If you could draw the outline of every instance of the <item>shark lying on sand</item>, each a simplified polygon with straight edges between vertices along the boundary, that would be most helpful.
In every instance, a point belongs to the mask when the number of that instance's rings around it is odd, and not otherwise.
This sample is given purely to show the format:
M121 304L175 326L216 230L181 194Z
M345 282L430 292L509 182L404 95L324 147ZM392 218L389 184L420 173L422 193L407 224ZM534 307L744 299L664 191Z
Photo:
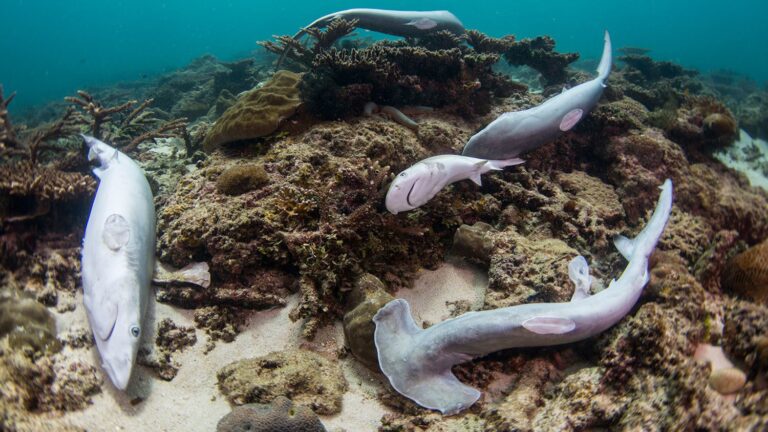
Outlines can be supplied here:
M570 130L593 109L602 95L606 80L610 72L612 63L611 44L609 34L605 32L603 53L597 70L599 75L592 80L568 89L537 106L526 110L504 113L479 132L470 138L462 153L466 156L491 159L505 159L515 157L553 141L563 132Z
M649 259L666 225L672 207L672 183L667 179L661 188L661 193L654 212L644 229L632 240L620 236L614 241L617 248L629 263L617 281L613 280L607 288L593 295L589 295L590 276L586 260L580 256L573 259L569 266L569 275L577 287L570 302L524 304L493 310L467 313L425 329L418 327L411 316L409 304L403 299L393 300L380 309L373 319L376 326L374 336L380 367L394 389L423 407L438 410L445 414L454 414L474 404L481 395L479 391L460 382L451 371L452 366L500 350L518 347L547 346L579 341L601 333L618 322L633 308L649 278Z
M443 10L435 11L405 11L357 8L339 11L321 17L314 21L294 35L293 39L298 40L305 34L307 29L327 27L333 20L344 19L348 21L357 20L356 27L397 36L410 37L417 37L434 31L446 30L459 36L465 32L463 25L455 15L448 11ZM285 50L278 61L277 66L278 70L287 53Z
M99 184L86 227L82 255L82 278L86 311L102 361L102 366L117 389L126 390L137 354L142 328L142 321L147 306L149 285L153 274L155 243L155 212L152 192L140 167L125 154L93 137L82 136L89 147L88 160L97 159L100 165L92 170L99 179Z
M492 160L480 159L457 155L440 155L427 158L420 161L398 174L390 185L385 200L386 208L393 214L414 209L423 205L430 200L447 185L465 179L470 179L478 185L481 185L481 175L492 170L501 170L506 167L523 163L523 160L515 158L507 160Z

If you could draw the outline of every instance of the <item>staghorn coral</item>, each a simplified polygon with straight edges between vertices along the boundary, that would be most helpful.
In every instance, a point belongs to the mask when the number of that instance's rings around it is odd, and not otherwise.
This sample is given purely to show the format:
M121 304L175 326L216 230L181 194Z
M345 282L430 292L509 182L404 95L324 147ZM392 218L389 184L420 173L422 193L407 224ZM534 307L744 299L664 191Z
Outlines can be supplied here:
M554 51L555 43L554 39L548 36L541 36L531 39L524 39L514 42L503 54L505 59L509 64L517 66L522 65L526 65L531 67L541 73L543 81L546 86L561 84L565 82L567 78L566 67L579 58L579 54L575 53L562 54Z
M219 388L231 403L238 405L252 402L267 403L280 396L289 396L295 403L308 407L317 414L326 415L336 414L340 411L343 394L347 391L348 384L337 362L333 362L315 353L299 349L274 352L261 357L234 362L222 368L217 374Z
M325 28L313 27L302 30L313 37L315 41L311 48L301 43L299 39L291 36L274 36L278 43L270 41L260 41L259 45L263 46L266 50L281 56L278 66L279 68L283 58L288 58L301 67L306 70L311 68L314 58L319 54L329 49L340 39L350 34L356 27L358 20L346 20L341 17L330 22Z
M220 117L209 131L203 143L203 147L209 151L222 144L234 141L257 138L271 134L278 129L282 122L293 115L302 103L299 97L298 85L301 79L301 75L286 71L278 71L271 80L261 87L254 88L243 95Z

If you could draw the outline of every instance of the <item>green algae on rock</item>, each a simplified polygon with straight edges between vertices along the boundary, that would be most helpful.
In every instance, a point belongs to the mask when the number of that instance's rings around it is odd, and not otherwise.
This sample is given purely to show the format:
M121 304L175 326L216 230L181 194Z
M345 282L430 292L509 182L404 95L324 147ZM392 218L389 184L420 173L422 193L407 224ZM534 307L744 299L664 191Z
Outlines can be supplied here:
M303 432L325 432L326 430L317 415L306 407L294 405L291 400L283 396L278 396L269 404L247 404L236 407L218 422L216 432L286 432L290 431Z
M277 71L270 81L243 94L224 113L216 122L207 135L203 144L204 148L209 151L222 144L230 142L267 136L277 130L283 121L293 115L301 104L298 87L302 75L287 71Z
M268 403L280 396L290 396L294 403L308 407L317 414L324 415L337 414L341 409L342 397L349 387L338 363L327 359L313 352L300 349L274 352L261 357L234 362L219 370L217 374L219 388L233 404L240 405L251 402Z

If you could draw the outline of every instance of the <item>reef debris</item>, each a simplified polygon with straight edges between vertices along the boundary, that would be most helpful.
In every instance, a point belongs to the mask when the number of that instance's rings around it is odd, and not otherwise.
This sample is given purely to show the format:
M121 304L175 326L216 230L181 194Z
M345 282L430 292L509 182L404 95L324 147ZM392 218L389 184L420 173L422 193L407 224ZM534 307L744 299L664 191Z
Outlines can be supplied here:
M225 394L230 402L236 405L254 402L261 403L269 403L280 396L290 397L294 403L308 407L318 415L332 415L341 411L342 395L346 392L348 385L338 364L312 352L300 349L274 352L261 357L234 362L219 370L217 376L220 390Z

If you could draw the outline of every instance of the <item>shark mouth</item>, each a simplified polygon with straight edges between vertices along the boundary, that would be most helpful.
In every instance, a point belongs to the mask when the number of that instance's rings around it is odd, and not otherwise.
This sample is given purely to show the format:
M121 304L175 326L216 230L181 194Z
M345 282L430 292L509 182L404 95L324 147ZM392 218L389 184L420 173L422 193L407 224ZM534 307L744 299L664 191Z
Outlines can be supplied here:
M407 195L406 200L407 204L414 208L416 207L418 207L411 203L411 194L413 191L417 182L414 182L411 187Z

